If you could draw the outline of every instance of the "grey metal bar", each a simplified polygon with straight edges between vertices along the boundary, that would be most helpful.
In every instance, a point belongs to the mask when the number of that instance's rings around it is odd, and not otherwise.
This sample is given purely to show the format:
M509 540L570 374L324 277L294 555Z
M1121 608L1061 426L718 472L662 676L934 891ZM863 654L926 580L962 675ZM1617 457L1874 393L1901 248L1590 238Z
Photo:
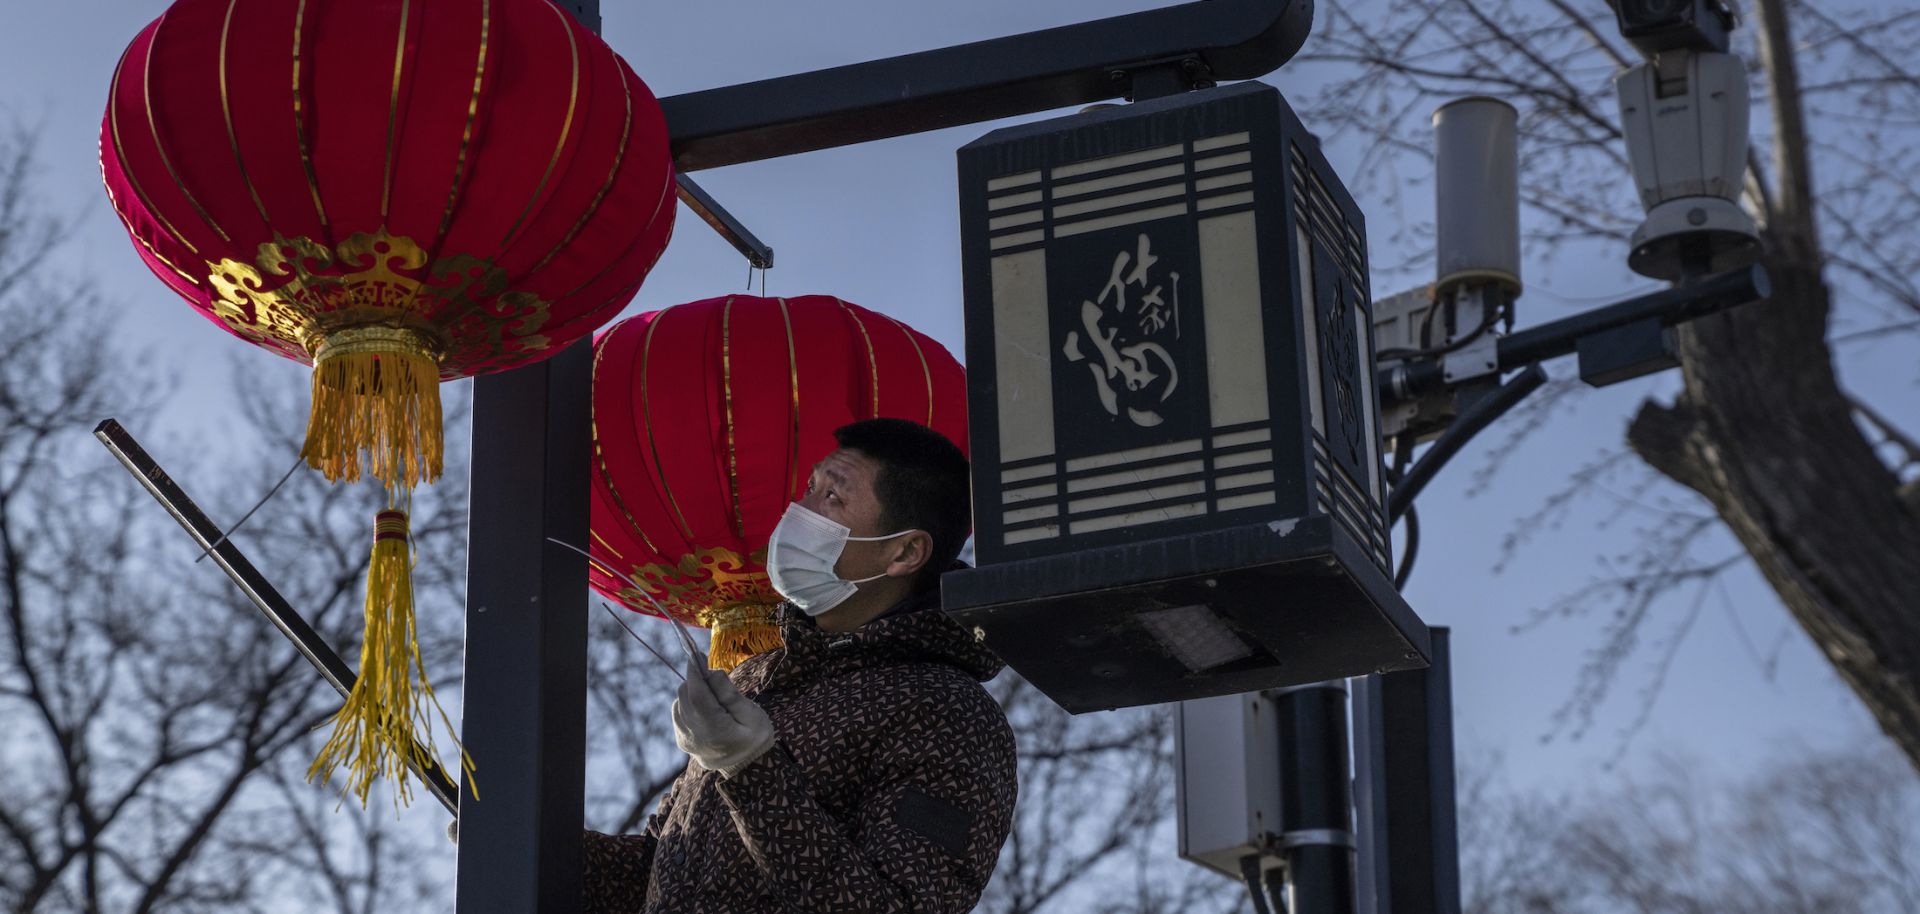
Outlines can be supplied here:
M253 604L344 698L358 677L344 661L264 577L212 521L197 506L121 424L111 418L99 423L93 434L190 535ZM450 814L455 812L458 790L438 762L430 762L428 768L411 767ZM406 757L410 759L426 755L417 749Z
M754 268L765 270L773 267L773 251L687 174L676 174L679 199L745 257Z

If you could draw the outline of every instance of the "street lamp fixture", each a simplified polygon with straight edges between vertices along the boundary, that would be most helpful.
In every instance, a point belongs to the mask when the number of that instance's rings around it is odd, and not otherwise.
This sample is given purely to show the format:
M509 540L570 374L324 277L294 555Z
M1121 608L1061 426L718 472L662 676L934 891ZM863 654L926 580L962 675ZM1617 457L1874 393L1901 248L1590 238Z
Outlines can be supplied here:
M977 566L943 579L944 607L1034 684L1070 711L1082 711L1201 697L1426 664L1427 630L1391 586L1364 227L1360 212L1307 132L1273 87L1243 82L993 132L959 151Z

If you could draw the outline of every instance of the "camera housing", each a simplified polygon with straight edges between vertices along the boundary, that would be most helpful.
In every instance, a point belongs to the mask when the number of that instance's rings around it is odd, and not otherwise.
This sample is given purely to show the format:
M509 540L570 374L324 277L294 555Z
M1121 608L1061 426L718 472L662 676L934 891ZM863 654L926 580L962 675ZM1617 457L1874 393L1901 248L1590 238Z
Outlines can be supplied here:
M1666 51L1684 49L1723 52L1728 51L1730 33L1735 23L1733 13L1724 0L1613 0L1622 36L1644 54L1651 56Z
M1738 204L1745 176L1749 106L1746 72L1738 56L1685 49L1663 52L1656 62L1639 64L1615 77L1629 161L1647 218L1632 235L1628 266L1643 275L1675 282L1696 274L1725 271L1756 261L1761 254L1756 223Z

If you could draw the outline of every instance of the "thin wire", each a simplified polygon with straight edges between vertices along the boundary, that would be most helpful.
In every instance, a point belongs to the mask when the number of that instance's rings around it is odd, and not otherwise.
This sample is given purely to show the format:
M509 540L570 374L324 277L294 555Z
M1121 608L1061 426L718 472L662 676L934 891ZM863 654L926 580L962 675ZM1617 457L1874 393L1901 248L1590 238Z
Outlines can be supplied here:
M631 628L604 600L599 603L616 622L632 636L651 655L658 660L678 678L685 682L685 677L673 663L669 661Z
M1395 590L1404 590L1414 565L1420 542L1420 531L1417 512L1411 502L1401 519L1404 529L1404 546L1399 567L1394 577Z
M701 653L682 623L662 606L632 579L607 565L602 564L601 568L630 586L635 592L648 601L661 616L672 623L680 637L680 642L690 660L697 658ZM553 537L546 537L547 541L577 553L593 561L592 555L585 550Z
M196 564L203 560L223 544L263 506L278 492L305 461L304 456L297 460L274 486L237 522L206 548L201 555L194 560Z

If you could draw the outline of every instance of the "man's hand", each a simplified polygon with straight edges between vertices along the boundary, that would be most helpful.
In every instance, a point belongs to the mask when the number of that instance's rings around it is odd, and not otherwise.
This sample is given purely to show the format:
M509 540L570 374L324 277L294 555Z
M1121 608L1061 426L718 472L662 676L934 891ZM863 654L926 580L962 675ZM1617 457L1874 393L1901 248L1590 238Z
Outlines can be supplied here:
M702 767L729 777L766 753L774 744L776 735L770 719L758 705L740 693L724 671L706 669L705 655L696 655L688 664L685 680L672 707L677 744Z

